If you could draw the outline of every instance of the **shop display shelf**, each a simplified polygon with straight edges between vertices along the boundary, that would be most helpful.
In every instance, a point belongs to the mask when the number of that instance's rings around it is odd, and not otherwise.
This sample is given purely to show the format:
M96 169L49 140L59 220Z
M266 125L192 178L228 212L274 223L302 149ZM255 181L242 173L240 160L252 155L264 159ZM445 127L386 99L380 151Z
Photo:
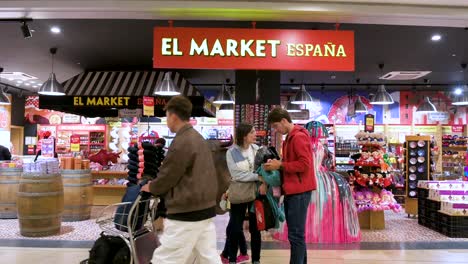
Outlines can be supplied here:
M442 213L440 213L440 222L445 225L449 226L453 226L457 227L462 226L467 228L468 230L468 216L453 216Z
M467 149L468 147L467 145L462 145L464 146L442 146L443 150L444 148L447 149L455 149L460 150Z
M429 195L429 191L428 189L418 188L418 197L425 200Z
M448 237L455 238L468 238L468 226L450 226L443 224L439 224L440 228L440 232L444 235Z
M128 175L127 171L113 171L107 170L109 171L93 171L92 174L93 177L100 177L104 178L106 177L119 178L123 178L128 176Z
M427 200L426 208L427 210L438 211L441 209L441 202L437 201L435 201L427 199L426 202Z

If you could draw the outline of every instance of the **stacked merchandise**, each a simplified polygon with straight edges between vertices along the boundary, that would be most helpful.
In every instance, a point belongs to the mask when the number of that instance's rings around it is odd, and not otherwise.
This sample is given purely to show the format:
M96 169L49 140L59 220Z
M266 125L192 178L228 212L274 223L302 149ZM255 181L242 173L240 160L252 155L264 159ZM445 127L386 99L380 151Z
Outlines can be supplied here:
M138 148L138 144L136 142L134 145L129 147L128 150L128 181L133 185L138 183L138 179L141 178L141 174L139 166Z
M442 137L443 171L443 175L444 179L457 179L462 177L464 173L466 155L468 137L463 137L455 135L445 135Z
M359 242L361 238L361 234L356 207L351 189L345 178L341 175L330 170L333 166L333 155L326 146L321 143L320 139L328 137L326 128L320 123L315 121L307 124L306 127L311 134L313 168L316 168L315 173L317 184L317 191L313 192L307 215L306 230L305 236L307 243L346 243ZM288 232L286 223L285 222L274 236L278 240L288 241Z
M385 152L384 146L386 145L383 134L375 133L360 132L355 136L361 148L360 153L351 156L354 161L354 170L348 171L349 177L349 182L354 193L354 196L359 212L367 211L369 210L373 211L392 210L396 212L400 211L401 207L396 201L392 192L385 190L392 187L393 183L393 168L390 161L388 153Z
M59 161L55 158L39 158L37 162L31 163L25 163L23 166L23 173L25 174L46 175L58 175L60 174Z
M139 144L135 144L128 148L129 156L128 165L128 179L130 183L137 184L139 179L147 180L151 180L155 178L158 172L158 169L163 159L163 155L164 150L159 147L154 145L150 142L142 142Z
M418 224L428 227L449 237L457 237L468 238L468 183L463 181L418 181Z
M261 146L268 145L276 145L276 142L272 141L275 137L272 130L271 132L268 128L268 113L276 106L262 105L257 104L253 105L235 105L235 123L238 124L242 122L246 122L254 125L257 132L257 144Z

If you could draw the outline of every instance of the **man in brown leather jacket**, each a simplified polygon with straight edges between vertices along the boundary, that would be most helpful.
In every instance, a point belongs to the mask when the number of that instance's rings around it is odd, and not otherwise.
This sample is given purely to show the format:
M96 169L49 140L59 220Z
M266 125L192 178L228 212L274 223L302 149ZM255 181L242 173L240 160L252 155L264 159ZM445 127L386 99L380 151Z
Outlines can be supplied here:
M167 209L167 218L164 223L164 230L161 240L161 246L155 251L152 263L161 264L178 263L185 263L192 253L196 253L200 263L212 264L222 264L216 248L216 234L213 219L216 215L217 178L210 147L205 140L189 123L192 110L192 104L185 96L175 96L166 105L167 126L176 136L171 144L158 174L158 178L142 188L142 191L150 191L154 196L164 196Z

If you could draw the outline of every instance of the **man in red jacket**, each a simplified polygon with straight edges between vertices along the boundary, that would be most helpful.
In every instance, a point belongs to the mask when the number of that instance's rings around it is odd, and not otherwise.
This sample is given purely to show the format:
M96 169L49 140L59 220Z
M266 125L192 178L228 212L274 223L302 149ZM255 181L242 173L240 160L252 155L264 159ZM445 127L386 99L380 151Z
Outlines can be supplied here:
M293 124L289 114L285 109L277 108L270 112L268 119L269 124L279 133L287 136L283 143L282 154L282 161L276 160L271 160L265 164L265 170L282 170L282 188L285 196L284 201L284 205L288 230L288 237L291 248L290 264L303 264L307 263L307 250L305 240L305 226L308 207L311 197L311 191L316 189L316 185L315 172L313 166L310 138L308 131L304 128Z

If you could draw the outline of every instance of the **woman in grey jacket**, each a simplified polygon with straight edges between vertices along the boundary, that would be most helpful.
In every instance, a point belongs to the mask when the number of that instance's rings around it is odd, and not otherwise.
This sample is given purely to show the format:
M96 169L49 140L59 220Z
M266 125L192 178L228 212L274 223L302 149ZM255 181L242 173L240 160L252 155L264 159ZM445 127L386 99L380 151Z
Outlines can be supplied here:
M256 141L256 132L253 126L245 123L241 123L236 127L235 136L236 144L227 152L226 157L229 170L233 181L240 182L257 182L261 180L258 175L254 171L254 166L255 156L259 146L254 144ZM237 204L231 202L230 217L230 233L228 236L230 249L229 252L229 263L236 263L239 239L243 230L243 223L247 210L249 213L249 229L251 236L252 263L256 264L260 263L261 235L257 228L256 218L255 214L249 212L254 200L248 202ZM262 183L261 190L267 188ZM233 194L227 194L232 197Z

